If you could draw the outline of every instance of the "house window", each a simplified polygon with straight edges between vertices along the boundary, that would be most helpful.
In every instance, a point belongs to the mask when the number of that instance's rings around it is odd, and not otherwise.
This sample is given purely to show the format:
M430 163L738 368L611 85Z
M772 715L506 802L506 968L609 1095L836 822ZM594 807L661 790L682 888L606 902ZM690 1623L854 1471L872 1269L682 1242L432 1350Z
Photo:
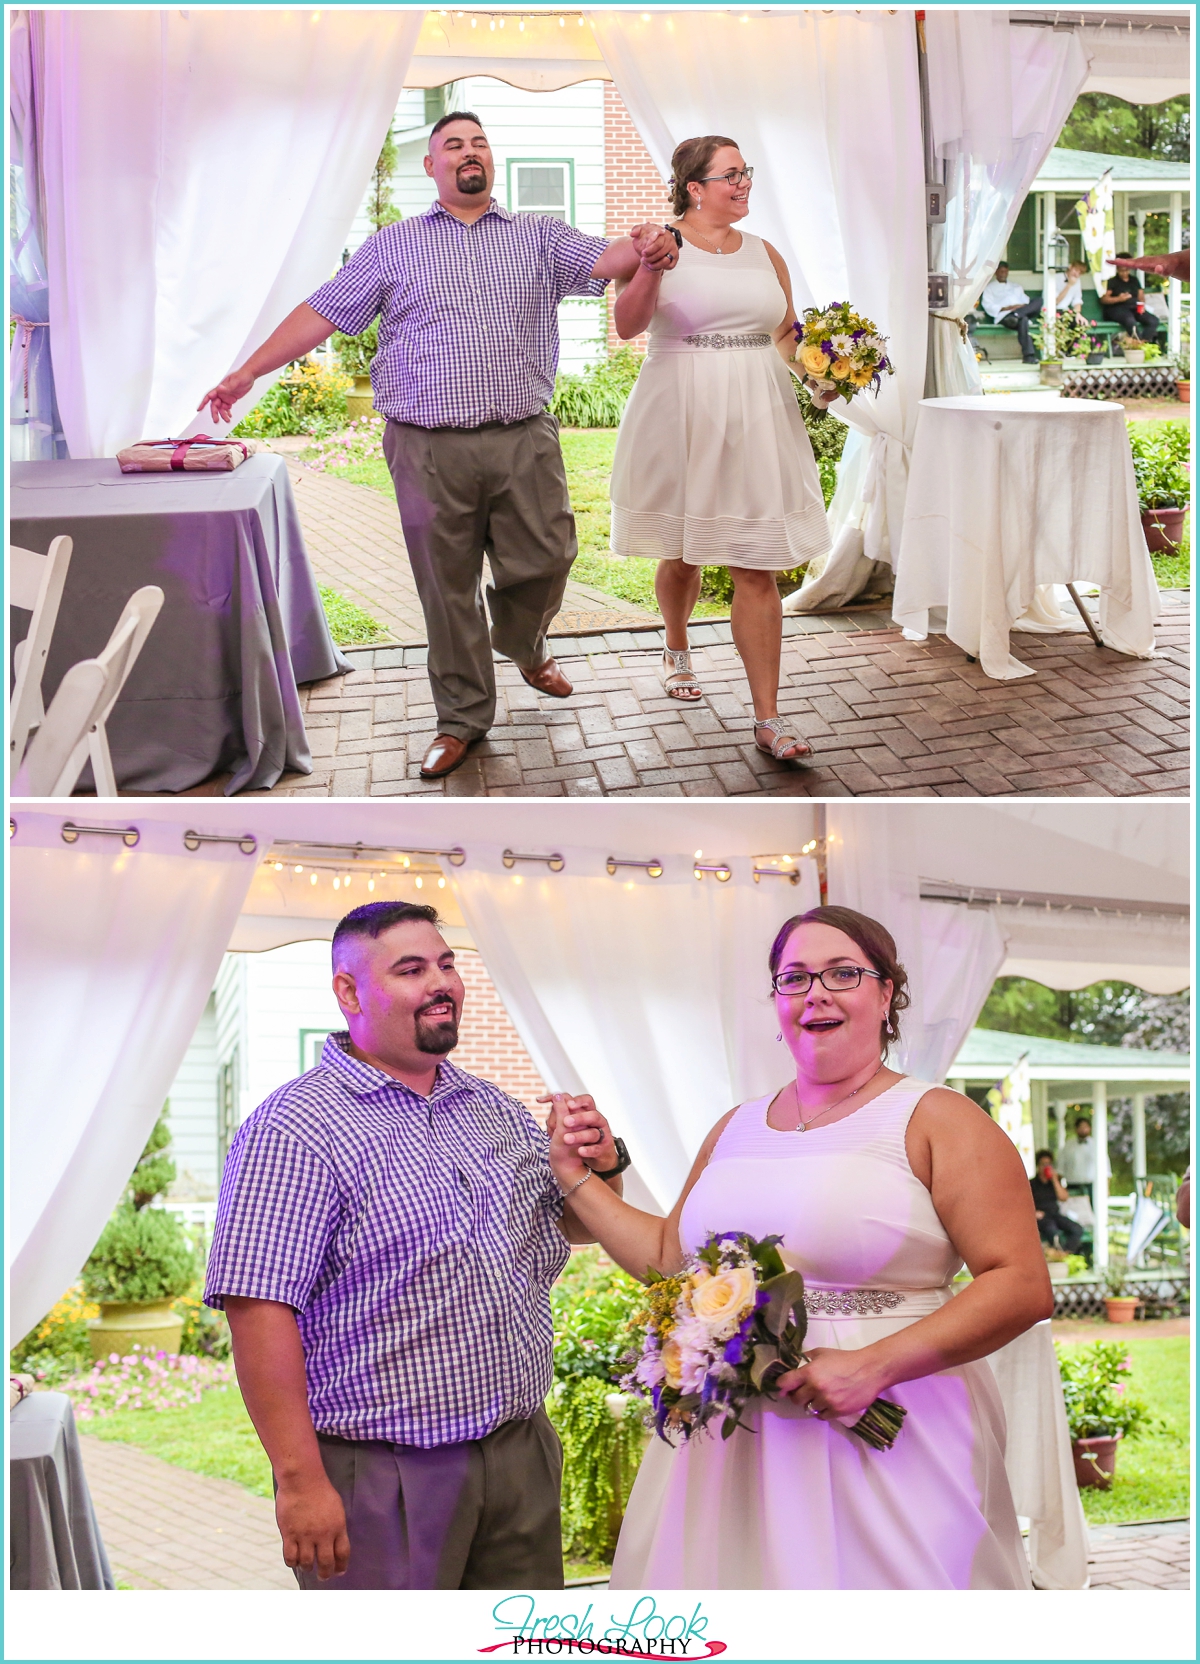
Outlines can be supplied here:
M540 212L569 223L574 223L574 165L571 159L510 159L507 164L509 207L511 211Z
M300 1072L304 1073L316 1067L320 1062L324 1043L329 1034L335 1031L326 1028L317 1029L300 1029L299 1034L299 1062Z
M240 1065L239 1047L235 1046L229 1058L219 1066L217 1089L217 1174L219 1182L237 1127L237 1111Z

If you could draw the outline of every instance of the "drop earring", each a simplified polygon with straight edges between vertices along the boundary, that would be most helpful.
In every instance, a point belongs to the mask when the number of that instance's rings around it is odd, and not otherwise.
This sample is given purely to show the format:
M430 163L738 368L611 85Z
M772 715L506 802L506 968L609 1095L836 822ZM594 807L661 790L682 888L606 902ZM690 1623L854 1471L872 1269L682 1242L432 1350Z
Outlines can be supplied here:
M885 1027L885 1031L888 1037L890 1038L894 1037L896 1031L893 1026L889 1015L886 1020Z

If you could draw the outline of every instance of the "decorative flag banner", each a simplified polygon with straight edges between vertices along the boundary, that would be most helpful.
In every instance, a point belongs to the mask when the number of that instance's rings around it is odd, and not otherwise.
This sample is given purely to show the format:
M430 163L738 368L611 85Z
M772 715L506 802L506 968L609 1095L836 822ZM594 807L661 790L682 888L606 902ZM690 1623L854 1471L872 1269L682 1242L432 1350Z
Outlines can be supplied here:
M1088 193L1075 204L1082 236L1082 244L1084 256L1099 285L1115 274L1115 231L1113 209L1112 172L1108 169Z
M1034 1157L1030 1083L1028 1053L1024 1053L1004 1077L988 1090L986 1097L989 1112L1016 1145L1024 1161L1027 1173L1032 1176L1034 1169Z

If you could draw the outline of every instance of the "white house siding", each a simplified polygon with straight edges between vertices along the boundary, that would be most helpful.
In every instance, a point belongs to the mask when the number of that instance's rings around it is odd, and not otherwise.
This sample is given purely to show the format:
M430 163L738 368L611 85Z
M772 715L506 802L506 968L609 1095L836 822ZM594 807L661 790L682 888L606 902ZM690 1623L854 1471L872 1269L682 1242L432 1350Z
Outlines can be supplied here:
M303 1030L331 1031L345 1026L331 989L330 948L326 941L302 942L260 954L246 956L246 996L243 1052L246 1059L247 1114L277 1088L301 1073L301 1038Z
M590 235L605 236L605 196L603 82L585 82L550 93L526 92L486 76L455 83L447 95L450 108L469 109L479 116L489 135L496 166L496 200L515 210L516 200L509 201L509 160L570 160L574 166L574 225ZM405 89L397 106L395 132L400 149L392 196L395 205L405 217L425 211L435 199L435 188L423 168L428 132L423 91ZM603 356L606 321L603 301L571 298L560 306L561 370L577 372ZM372 232L364 198L346 243L352 254Z
M216 1113L217 1041L215 996L210 995L187 1054L171 1087L168 1100L168 1121L172 1136L171 1155L177 1167L177 1179L172 1192L175 1197L204 1200L215 1194L217 1179L217 1124Z

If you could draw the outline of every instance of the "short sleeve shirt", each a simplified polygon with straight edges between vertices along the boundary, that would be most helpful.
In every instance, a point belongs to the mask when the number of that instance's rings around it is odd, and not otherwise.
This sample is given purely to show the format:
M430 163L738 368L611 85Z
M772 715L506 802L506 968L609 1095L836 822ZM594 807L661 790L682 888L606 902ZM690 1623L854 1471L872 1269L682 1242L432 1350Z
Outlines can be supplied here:
M559 352L558 305L567 295L601 296L606 285L589 275L608 245L604 238L585 235L548 214L508 212L493 200L484 214L468 225L436 202L427 212L385 227L367 240L339 272L307 298L310 305L340 330L354 336L379 317L379 348L371 367L375 407L391 419L418 426L472 428L495 422L516 423L543 411L552 396Z
M310 1408L317 1431L352 1440L383 1440L427 1448L481 1438L507 1421L529 1418L542 1405L551 1382L552 1336L549 1290L570 1253L558 1225L563 1203L549 1166L547 1137L521 1103L444 1059L429 1099L350 1054L345 1033L328 1037L319 1066L273 1093L238 1129L226 1161L206 1279L205 1302L219 1310L230 1295L277 1301L295 1308L304 1351Z

